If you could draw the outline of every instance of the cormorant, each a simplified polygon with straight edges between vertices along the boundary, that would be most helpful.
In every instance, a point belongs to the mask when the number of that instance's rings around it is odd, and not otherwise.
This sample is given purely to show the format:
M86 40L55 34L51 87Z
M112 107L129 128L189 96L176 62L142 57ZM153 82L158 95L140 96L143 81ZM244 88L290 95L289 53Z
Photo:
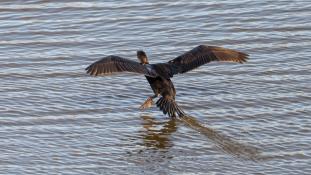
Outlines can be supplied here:
M248 59L248 54L233 50L220 47L203 45L199 45L191 50L165 63L149 64L147 56L145 52L141 50L137 51L137 56L140 62L133 61L128 59L113 55L105 57L100 60L93 63L86 68L87 73L94 76L101 75L110 74L114 72L132 72L144 74L154 93L154 95L149 97L140 107L141 110L151 107L154 98L161 96L156 104L164 114L167 114L171 117L176 117L176 113L180 117L184 116L185 114L181 108L175 102L176 91L170 78L177 74L187 72L204 64L214 61L226 61L242 63Z

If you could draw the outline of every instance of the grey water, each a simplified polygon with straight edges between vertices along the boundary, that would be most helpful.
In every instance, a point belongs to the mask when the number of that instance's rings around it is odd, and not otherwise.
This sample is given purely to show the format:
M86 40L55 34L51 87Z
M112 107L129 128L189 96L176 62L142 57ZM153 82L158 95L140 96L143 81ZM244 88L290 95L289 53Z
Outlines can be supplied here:
M11 1L0 1L0 174L262 174L311 174L311 1L268 1L231 0L221 1L169 1L144 1L140 0L120 1L87 1L81 0L47 1L43 0ZM143 112L137 108L153 93L143 75L122 73L103 77L92 77L85 74L84 68L93 62L107 55L116 55L136 60L136 50L142 49L146 51L152 64L167 61L201 44L214 45L234 49L248 53L251 59L245 64L223 63L210 63L186 74L176 75L173 79L177 92L176 102L190 117L179 119L170 119L155 107Z

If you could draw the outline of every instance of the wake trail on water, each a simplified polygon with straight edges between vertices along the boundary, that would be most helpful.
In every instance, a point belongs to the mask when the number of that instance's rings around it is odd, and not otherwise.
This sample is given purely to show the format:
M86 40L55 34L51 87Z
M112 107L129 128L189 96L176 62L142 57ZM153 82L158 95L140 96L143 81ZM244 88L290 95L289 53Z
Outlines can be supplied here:
M211 128L203 125L197 121L194 117L186 115L184 116L179 117L179 120L183 122L186 126L195 130L202 134L215 143L216 146L223 151L232 155L243 159L254 160L254 161L259 160L261 156L261 152L257 147L243 143L242 143Z

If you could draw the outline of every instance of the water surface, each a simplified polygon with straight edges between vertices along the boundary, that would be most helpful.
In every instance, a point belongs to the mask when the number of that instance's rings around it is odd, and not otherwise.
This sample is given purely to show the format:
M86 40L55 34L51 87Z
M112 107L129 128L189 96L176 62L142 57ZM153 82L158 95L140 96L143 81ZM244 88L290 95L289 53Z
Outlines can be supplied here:
M208 1L167 1L163 2L134 0L125 2L107 1L90 2L86 1L0 1L0 96L0 174L202 174L311 174L311 70L311 15L310 11L311 5L308 1L250 1L246 0ZM110 77L91 77L85 74L84 68L102 57L112 54L136 60L136 50L141 49L146 51L152 63L168 61L200 44L215 45L240 50L251 55L248 64L214 63L203 66L191 72L173 78L177 92L177 102L191 117L181 120L171 120L155 108L142 112L137 109L153 92L142 75L129 74L121 74Z

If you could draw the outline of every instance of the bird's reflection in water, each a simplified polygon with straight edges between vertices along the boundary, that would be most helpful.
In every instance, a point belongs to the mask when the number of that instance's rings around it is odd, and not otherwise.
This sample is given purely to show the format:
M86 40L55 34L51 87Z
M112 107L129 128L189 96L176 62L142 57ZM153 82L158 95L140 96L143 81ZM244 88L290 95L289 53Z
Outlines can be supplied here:
M140 132L143 143L144 148L137 153L144 154L142 162L146 167L146 162L154 163L158 161L158 165L163 163L167 164L172 157L169 151L174 144L170 139L172 133L174 133L177 129L177 125L182 123L191 128L197 131L207 137L211 141L223 152L246 160L252 160L256 161L261 159L259 149L251 145L244 144L211 128L202 125L194 118L190 116L186 116L176 119L169 119L166 121L162 121L160 122L149 116L141 116L143 129ZM152 164L153 167L156 164Z
M141 135L143 139L143 143L147 148L156 149L162 149L164 150L169 148L173 146L173 144L169 137L173 133L177 130L176 124L176 120L175 119L171 119L164 122L159 122L157 121L153 118L149 116L143 116L141 117L143 121L142 125L144 129L145 130L141 131Z
M223 151L237 157L245 159L256 160L260 160L260 153L259 149L251 145L244 144L230 137L220 133L213 129L208 127L201 124L193 117L189 116L185 116L178 119L172 119L165 122L159 122L149 116L142 116L143 122L143 126L145 130L141 132L142 136L144 145L148 148L155 149L159 149L166 150L174 145L170 138L168 137L177 130L176 122L179 123L180 121L189 127L193 129L206 136L209 140L213 141L218 148Z
M250 160L254 160L255 161L261 159L261 157L259 149L253 146L241 143L221 133L216 131L211 128L204 126L201 124L194 118L190 116L185 116L180 118L181 121L189 127L199 132L215 143L215 145L223 151L237 157Z
M177 130L176 124L176 120L172 119L168 119L165 121L158 121L150 116L141 116L142 128L139 132L140 138L142 138L142 149L137 150L131 153L131 159L134 163L140 167L139 169L145 171L152 172L155 174L169 174L166 171L170 168L164 168L170 166L170 161L173 157L173 153L170 152L170 148L174 145L170 138L172 134Z

